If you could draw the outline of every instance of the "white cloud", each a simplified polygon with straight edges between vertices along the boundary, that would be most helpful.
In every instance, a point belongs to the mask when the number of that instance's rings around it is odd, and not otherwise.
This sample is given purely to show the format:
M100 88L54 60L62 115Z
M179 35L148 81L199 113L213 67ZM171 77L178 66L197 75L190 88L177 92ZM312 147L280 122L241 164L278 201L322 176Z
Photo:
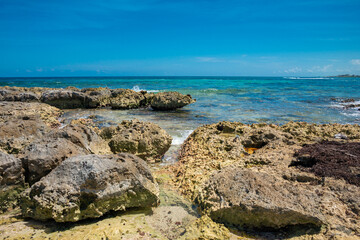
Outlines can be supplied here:
M295 68L291 68L283 71L285 72L283 73L297 73L302 72L302 68L298 67L293 67Z
M325 73L329 71L332 67L334 65L329 64L331 65L319 66L315 66L311 68L307 69L307 72L312 73Z
M351 64L356 65L360 65L360 59L353 59L349 62L351 62Z

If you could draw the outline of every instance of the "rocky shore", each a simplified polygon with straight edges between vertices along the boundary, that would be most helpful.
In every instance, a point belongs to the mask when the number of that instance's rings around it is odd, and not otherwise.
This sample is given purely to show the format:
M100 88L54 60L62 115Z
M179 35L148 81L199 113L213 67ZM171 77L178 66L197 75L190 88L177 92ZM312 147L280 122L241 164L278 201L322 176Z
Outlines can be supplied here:
M284 125L262 124L249 125L235 122L222 122L198 127L184 142L179 153L178 162L170 166L155 166L169 149L173 138L156 124L137 120L125 121L115 126L98 129L90 119L78 119L65 126L58 121L63 111L58 108L111 107L117 109L151 107L156 110L168 110L178 108L193 102L190 96L171 93L154 94L121 89L74 89L15 88L3 87L0 91L0 209L0 237L10 239L79 239L286 239L360 239L360 125L322 124L291 122Z
M110 107L113 109L126 109L145 108L150 107L155 110L172 110L183 107L196 101L190 95L186 95L176 92L161 92L156 94L143 91L138 92L128 89L91 88L80 89L73 87L68 87L63 89L51 88L29 87L31 88L19 87L0 87L0 101L40 102L46 103L52 106L62 109L87 108L95 108Z

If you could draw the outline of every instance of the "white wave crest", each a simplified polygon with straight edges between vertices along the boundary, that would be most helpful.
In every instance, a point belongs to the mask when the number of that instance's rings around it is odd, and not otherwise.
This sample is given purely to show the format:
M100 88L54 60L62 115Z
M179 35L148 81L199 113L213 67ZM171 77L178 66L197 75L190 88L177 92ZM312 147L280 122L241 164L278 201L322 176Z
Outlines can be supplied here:
M136 86L133 86L132 90L136 92L144 91L151 92L159 92L159 90L149 90L141 89L138 85L134 85Z
M177 136L173 136L172 146L173 145L181 145L193 131L194 130L178 130L178 132Z

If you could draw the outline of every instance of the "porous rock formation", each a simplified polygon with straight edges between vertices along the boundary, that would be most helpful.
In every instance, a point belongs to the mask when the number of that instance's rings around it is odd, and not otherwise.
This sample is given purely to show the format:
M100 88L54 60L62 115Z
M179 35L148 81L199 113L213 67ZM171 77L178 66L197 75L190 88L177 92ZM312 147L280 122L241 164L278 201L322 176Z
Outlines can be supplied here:
M33 184L38 181L49 173L66 159L72 156L90 154L86 150L63 138L54 139L54 138L45 137L33 142L25 148L22 158L24 165L26 168L27 181L29 184Z
M27 103L5 102L0 102L0 149L9 153L19 153L23 148L36 139L40 138L43 136L53 128L60 126L58 118L61 114L60 110L54 107L41 103Z
M163 156L170 147L172 141L172 137L164 130L162 129L156 124L149 122L142 122L136 119L134 120L121 122L118 126L107 127L102 129L100 134L108 143L113 153L125 152L133 154L149 162L155 162L160 161Z
M23 216L41 220L53 219L58 222L74 222L82 219L99 217L110 211L124 210L128 208L140 207L144 208L158 205L158 187L152 176L150 171L145 162L141 159L135 156L128 154L119 154L117 155L89 155L72 157L66 160L49 174L26 191L21 201L21 205Z
M196 100L191 97L190 95L184 95L180 93L176 92L162 92L154 95L151 101L151 107L156 110L173 110L179 108L181 108L187 105L195 102Z
M25 180L24 171L21 160L17 158L12 155L7 154L0 151L0 213L7 210L15 207L20 193L24 188Z
M257 233L269 230L276 231L285 229L290 230L287 234L311 234L320 239L326 239L335 235L341 238L356 238L360 233L360 188L354 184L350 184L343 179L329 176L321 176L292 165L297 157L295 153L301 149L304 144L313 144L323 140L329 140L348 144L354 142L360 142L360 126L354 125L326 124L322 125L290 122L282 126L262 124L245 125L241 123L222 122L215 124L207 125L197 128L188 138L182 147L179 163L169 168L174 172L174 181L180 190L199 204L204 214L208 214L215 221L231 226L235 226L242 230L253 230ZM346 135L348 140L338 139L334 137L339 134ZM293 226L297 228L296 233L291 232Z
M138 92L130 89L113 89L98 87L100 88L88 88L80 89L73 87L68 87L63 89L49 88L40 88L6 87L0 87L0 101L40 102L40 101L59 108L62 109L87 108L110 107L113 109L124 109L145 108L150 106L157 110L171 110L183 107L196 101L189 95L183 95L177 92L164 92L156 94L150 93L143 91Z

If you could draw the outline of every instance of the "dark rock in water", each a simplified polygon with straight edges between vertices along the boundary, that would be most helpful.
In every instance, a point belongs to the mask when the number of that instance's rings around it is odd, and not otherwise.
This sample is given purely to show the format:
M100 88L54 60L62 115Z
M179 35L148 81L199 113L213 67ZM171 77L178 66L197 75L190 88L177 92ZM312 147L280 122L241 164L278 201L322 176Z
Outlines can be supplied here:
M263 229L265 228L278 229L290 226L301 225L309 225L315 228L319 228L323 224L322 219L322 215L319 209L319 198L315 192L304 189L303 188L300 195L298 189L290 183L263 172L259 172L232 166L214 174L210 179L198 200L203 208L209 210L210 216L214 221L223 223L241 228L254 229Z
M9 87L0 87L0 101L11 101L34 102L42 101L43 102L61 109L87 108L110 107L113 109L127 109L144 108L152 105L154 109L161 110L170 110L182 107L196 101L189 95L185 95L175 92L169 92L156 94L143 91L138 92L130 89L124 89L94 88L88 88L80 89L73 87L68 87L64 89L48 88L37 88Z
M126 89L115 89L111 91L110 104L112 109L132 109L141 107L145 106L146 99L142 93L133 91L134 90Z
M41 100L43 102L61 109L85 108L86 106L86 94L80 92L68 90L50 90L42 93Z
M124 152L131 153L149 162L153 162L160 161L166 152L170 147L172 140L171 136L164 130L157 125L153 123L147 122L142 122L135 119L131 121L124 121L117 126L107 127L102 129L101 134L104 139L108 140L111 151L114 153Z
M73 157L66 160L49 174L33 185L30 189L26 190L21 202L22 213L24 217L29 217L40 220L44 220L53 219L58 222L73 222L88 218L96 218L101 216L110 211L123 211L129 208L143 208L157 206L159 201L158 196L158 187L146 163L141 159L129 154L119 154L117 155L90 155Z
M349 183L360 187L360 142L350 142L344 143L332 141L325 141L318 143L305 145L304 147L295 153L296 160L292 162L291 166L297 166L300 170L311 172L320 177L332 177L340 179L343 179Z
M345 99L340 102L344 103L355 102L355 99L351 98L349 99Z
M0 89L0 101L19 101L24 102L39 101L39 96L32 92L23 92L7 90Z
M34 142L27 146L22 157L24 164L26 167L27 183L33 184L38 181L49 173L66 159L72 156L89 154L89 152L75 144L63 138L42 138L39 140Z
M111 90L108 88L85 88L80 91L86 94L86 107L89 108L93 108L110 106L110 104Z
M25 189L25 182L24 171L21 160L11 155L9 155L0 151L0 213L4 212L10 209L16 208L18 205L18 201L20 197L21 192Z
M196 100L191 97L190 95L184 95L180 93L176 92L162 92L154 95L151 101L151 107L155 110L173 110L179 108L181 108L187 105L195 102Z
M12 155L7 154L0 151L0 186L9 185L23 185L24 183L24 171L21 160L17 158Z

